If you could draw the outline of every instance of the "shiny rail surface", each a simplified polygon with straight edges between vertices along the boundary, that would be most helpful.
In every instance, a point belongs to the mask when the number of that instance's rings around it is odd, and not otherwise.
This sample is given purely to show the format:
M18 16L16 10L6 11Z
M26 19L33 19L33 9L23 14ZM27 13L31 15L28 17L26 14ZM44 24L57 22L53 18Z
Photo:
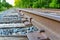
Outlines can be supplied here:
M34 10L32 10L20 9L21 10L27 12L28 12L41 16L51 19L58 21L60 21L60 15L56 13L51 13L47 12L43 13L45 12L38 12Z

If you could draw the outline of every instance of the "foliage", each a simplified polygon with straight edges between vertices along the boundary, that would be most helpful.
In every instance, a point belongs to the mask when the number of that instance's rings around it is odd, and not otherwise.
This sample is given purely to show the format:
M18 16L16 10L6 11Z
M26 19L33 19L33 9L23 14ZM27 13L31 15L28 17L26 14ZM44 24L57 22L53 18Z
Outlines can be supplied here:
M25 8L60 8L60 0L15 0L15 5L16 7Z
M10 3L5 2L1 4L3 5L2 6L9 8L13 6L9 4Z
M3 0L2 3L0 0L0 11L2 11L8 9L12 7L12 5L10 5L10 4L5 1L7 0Z
M51 4L50 2L50 7L53 8L60 8L60 1L58 0L52 0Z

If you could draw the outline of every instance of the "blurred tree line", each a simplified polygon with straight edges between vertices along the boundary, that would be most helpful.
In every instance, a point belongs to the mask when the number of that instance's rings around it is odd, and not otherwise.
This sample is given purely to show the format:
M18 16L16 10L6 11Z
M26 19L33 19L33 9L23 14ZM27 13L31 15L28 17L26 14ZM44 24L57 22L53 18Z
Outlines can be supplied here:
M59 10L60 6L60 0L15 0L15 7L26 8L58 8Z
M0 11L2 11L10 8L11 7L13 6L11 5L10 4L5 1L7 0L0 0Z

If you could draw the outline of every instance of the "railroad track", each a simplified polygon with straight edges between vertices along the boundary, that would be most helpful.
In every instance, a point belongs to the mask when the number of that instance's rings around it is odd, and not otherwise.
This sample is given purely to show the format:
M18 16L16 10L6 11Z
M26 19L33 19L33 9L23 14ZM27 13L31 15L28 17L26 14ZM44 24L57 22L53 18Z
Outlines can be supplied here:
M34 19L32 20L32 24L37 27L38 29L45 29L47 34L51 38L51 40L60 40L60 15L54 13L48 13L48 12L45 12L45 13L44 12L36 11L36 10L29 10L29 9L20 9L18 8L18 9L13 9L17 14L19 10L22 10L22 13L24 13L24 16L30 18L30 17ZM13 40L27 40L27 38L19 38L19 37L8 37L8 39L7 39L7 37L0 37L1 40L7 40L11 38L11 40L13 39ZM15 13L12 11L12 9L10 9L12 12ZM7 11L8 11L8 10ZM9 13L9 12L8 12ZM3 39L4 38L4 39ZM14 39L13 38L14 38Z
M51 14L47 13L39 12L33 10L23 9L19 9L23 11L21 12L23 13L28 17L32 17L34 19L32 20L36 20L31 22L39 29L44 29L48 32L46 32L50 37L52 40L60 40L60 16L56 14ZM53 15L53 16L52 17L52 15Z

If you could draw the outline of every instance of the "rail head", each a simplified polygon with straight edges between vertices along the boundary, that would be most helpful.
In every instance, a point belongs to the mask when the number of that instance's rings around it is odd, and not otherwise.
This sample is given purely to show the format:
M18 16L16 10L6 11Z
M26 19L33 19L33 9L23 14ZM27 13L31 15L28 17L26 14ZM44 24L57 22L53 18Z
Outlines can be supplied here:
M60 14L56 13L49 13L47 12L43 13L45 12L40 12L33 10L21 9L18 10L22 10L22 11L34 14L44 17L55 20L60 22Z

